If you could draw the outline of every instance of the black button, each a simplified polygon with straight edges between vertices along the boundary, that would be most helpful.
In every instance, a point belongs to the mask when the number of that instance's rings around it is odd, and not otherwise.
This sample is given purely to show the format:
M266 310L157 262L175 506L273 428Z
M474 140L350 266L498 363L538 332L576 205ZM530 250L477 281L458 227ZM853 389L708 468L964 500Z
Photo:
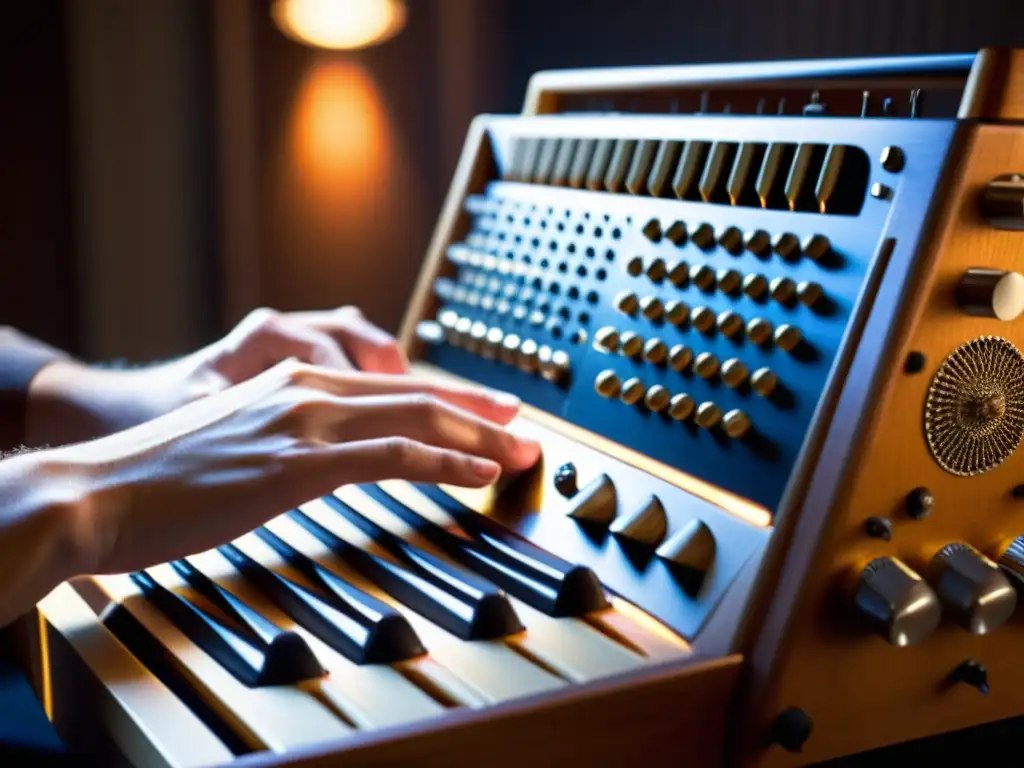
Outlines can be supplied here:
M566 498L570 498L578 492L577 475L577 471L575 465L570 462L559 467L556 472L554 478L554 484L556 489Z

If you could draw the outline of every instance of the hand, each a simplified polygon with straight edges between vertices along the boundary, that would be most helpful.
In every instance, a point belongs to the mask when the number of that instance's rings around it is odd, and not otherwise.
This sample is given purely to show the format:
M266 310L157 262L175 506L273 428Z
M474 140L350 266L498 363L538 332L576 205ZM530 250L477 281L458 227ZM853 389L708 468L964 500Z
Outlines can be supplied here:
M404 376L339 372L288 361L243 383L135 428L90 443L37 453L87 489L68 536L78 546L78 572L126 572L214 547L253 529L273 517L345 484L394 479L477 487L492 483L502 470L520 471L534 465L541 452L536 443L516 436L504 427L518 412L518 401L506 395L475 389L430 385Z
M331 311L280 313L265 308L252 312L224 338L188 356L169 363L128 370L95 369L72 362L54 362L42 370L31 384L26 430L29 445L58 445L94 438L137 425L200 398L214 394L249 379L288 358L335 370L359 370L392 374L407 373L408 364L393 338L366 320L356 307L346 307Z

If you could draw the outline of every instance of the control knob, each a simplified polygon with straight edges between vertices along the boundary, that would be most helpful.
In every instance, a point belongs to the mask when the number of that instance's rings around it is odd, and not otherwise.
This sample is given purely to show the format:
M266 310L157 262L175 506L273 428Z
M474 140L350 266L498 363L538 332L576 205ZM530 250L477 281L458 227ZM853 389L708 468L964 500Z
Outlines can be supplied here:
M1015 609L1017 596L1013 587L997 565L968 544L959 542L946 545L932 559L933 583L947 614L959 625L977 635L985 635L999 628L1009 619Z
M992 180L982 192L979 201L980 213L991 225L999 229L1024 230L1024 175L1015 173L1001 175Z
M941 606L938 598L926 581L898 559L890 557L880 557L872 561L861 571L854 596L854 605L872 626L875 631L892 644L900 647L916 644L931 634L937 627L941 618Z
M962 276L956 290L957 303L964 312L970 315L994 318L1005 321L1013 321L1024 311L1024 277L1018 273L986 268L971 268Z

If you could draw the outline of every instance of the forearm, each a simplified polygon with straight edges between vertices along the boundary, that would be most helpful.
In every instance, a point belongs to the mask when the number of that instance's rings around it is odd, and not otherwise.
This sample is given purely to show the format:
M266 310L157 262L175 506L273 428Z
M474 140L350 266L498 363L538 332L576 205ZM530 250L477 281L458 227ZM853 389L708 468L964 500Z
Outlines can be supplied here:
M86 561L90 534L87 519L88 491L85 479L66 464L53 461L48 451L19 454L0 460L0 627L5 626L27 610L60 583L90 569Z

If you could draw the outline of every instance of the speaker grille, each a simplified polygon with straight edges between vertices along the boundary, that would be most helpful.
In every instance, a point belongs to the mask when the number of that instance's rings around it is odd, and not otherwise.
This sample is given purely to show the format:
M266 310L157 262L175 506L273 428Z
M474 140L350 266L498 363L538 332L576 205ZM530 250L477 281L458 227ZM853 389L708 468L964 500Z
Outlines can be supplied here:
M1024 355L1010 342L1001 337L978 337L958 347L942 362L929 387L925 410L925 433L932 456L944 470L959 476L977 475L995 468L1013 453L1024 435Z

